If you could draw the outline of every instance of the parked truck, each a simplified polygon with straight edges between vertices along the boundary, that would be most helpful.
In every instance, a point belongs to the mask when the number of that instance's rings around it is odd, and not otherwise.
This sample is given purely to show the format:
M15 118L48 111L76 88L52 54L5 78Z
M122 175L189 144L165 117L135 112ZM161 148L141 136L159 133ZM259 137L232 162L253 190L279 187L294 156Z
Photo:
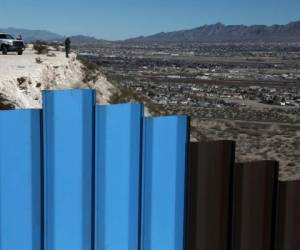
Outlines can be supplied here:
M19 39L14 38L12 35L5 33L0 33L0 51L2 51L2 54L5 55L9 52L17 52L18 55L22 55L24 50L25 50L25 45L22 39L21 38Z

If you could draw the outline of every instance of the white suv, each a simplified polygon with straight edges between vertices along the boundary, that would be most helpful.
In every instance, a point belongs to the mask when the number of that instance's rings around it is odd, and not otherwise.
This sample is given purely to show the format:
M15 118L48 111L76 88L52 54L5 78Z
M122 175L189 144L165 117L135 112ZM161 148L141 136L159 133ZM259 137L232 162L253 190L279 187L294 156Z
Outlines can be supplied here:
M19 54L17 55L22 55L25 48L24 41L23 43L22 39L16 39L12 36L6 33L0 33L0 51L2 51L2 54L5 55L9 52L16 52Z

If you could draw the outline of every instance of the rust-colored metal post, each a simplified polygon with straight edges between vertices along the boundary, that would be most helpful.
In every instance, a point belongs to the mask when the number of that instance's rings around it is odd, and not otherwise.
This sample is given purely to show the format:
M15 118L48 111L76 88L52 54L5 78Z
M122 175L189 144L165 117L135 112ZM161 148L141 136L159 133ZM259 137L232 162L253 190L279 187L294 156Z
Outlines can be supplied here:
M276 202L276 198L278 179L278 163L275 161L262 161L258 162L236 164L235 168L233 209L232 238L232 250L272 250L274 246L274 242Z
M300 181L289 181L287 182L279 182L278 202L277 219L277 229L276 250L293 250L300 249Z
M234 161L235 145L234 141L218 141L216 142L190 143L188 185L187 235L186 240L187 250L229 250L231 201L232 177Z

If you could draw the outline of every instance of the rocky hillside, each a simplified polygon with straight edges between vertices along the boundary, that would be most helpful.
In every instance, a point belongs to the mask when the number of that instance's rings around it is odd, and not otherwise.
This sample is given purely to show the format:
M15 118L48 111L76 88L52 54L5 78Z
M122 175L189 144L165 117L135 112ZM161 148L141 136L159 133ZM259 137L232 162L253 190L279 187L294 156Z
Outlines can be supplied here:
M19 56L13 53L5 56L0 54L0 109L17 108L41 108L41 91L47 89L66 89L89 88L97 89L97 101L100 103L108 103L111 95L116 91L114 86L99 72L82 63L74 53L69 59L65 58L64 53L53 48L46 54L36 54L31 45L26 50L23 56Z
M282 42L286 41L293 42L300 42L300 21L296 22L292 22L286 25L274 25L270 26L260 25L247 26L243 25L226 25L219 23L212 25L205 25L194 29L171 32L164 33L164 32L149 36L136 38L127 40L129 42Z

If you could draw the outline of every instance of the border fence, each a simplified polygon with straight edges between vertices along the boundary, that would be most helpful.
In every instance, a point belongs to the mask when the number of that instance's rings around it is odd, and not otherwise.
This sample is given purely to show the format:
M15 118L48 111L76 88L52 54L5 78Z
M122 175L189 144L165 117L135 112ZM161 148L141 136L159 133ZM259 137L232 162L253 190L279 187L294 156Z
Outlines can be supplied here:
M278 163L274 161L264 161L235 164L235 141L224 141L189 143L189 120L187 116L144 117L142 104L96 105L94 90L68 90L64 91L43 91L43 110L24 110L0 111L0 250L186 250L300 250L300 181L286 182L278 181Z

